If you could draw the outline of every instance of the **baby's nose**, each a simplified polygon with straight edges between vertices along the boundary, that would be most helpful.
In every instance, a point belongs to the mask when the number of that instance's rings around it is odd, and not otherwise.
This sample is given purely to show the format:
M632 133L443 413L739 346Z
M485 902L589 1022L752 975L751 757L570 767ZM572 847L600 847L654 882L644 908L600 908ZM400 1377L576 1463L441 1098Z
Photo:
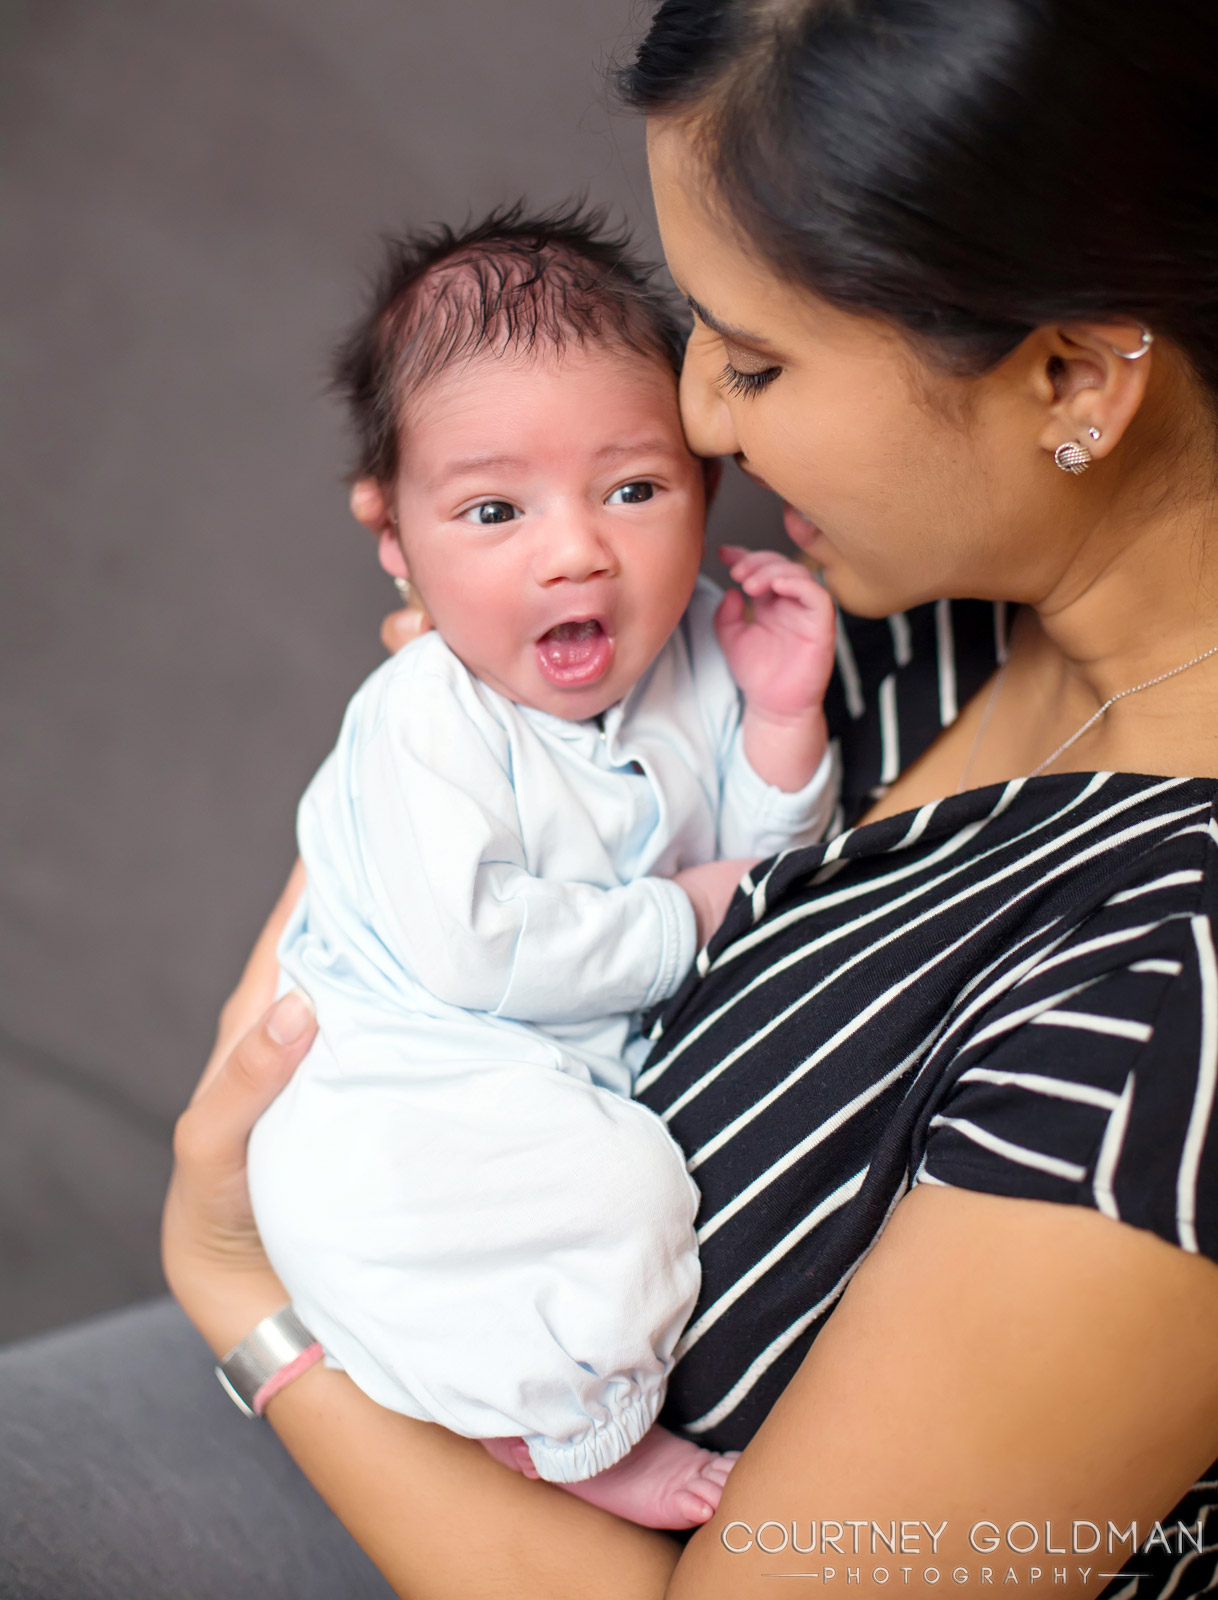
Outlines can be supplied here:
M581 582L613 570L616 565L611 547L588 518L575 517L555 526L542 541L536 559L535 568L539 581L546 583L562 581Z

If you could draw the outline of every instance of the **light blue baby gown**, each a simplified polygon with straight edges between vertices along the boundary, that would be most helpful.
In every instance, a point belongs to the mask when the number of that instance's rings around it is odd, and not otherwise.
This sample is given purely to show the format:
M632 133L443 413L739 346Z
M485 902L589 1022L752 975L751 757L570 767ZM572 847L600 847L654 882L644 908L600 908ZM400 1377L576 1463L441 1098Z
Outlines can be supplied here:
M697 954L693 907L670 875L718 856L764 856L820 838L837 798L834 752L803 791L789 795L762 782L742 752L740 696L712 630L719 590L702 579L681 624L642 679L599 720L573 723L508 700L473 677L435 632L422 637L374 672L349 704L337 746L302 799L297 829L309 885L280 943L283 986L301 985L317 1006L320 1036L291 1082L256 1127L250 1149L250 1186L263 1241L301 1317L362 1390L387 1407L473 1437L525 1436L541 1476L560 1483L585 1479L618 1461L656 1420L675 1345L697 1296L696 1190L664 1123L629 1098L633 1072L646 1053L636 1016L674 991Z

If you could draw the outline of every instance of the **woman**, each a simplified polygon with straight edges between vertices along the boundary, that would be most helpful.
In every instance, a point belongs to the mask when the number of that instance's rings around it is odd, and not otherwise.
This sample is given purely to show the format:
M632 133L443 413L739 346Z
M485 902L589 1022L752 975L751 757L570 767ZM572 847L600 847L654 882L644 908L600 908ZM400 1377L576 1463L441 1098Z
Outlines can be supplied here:
M1065 1595L1183 1596L1214 1586L1214 1534L1186 1540L1213 1494L1218 1444L1218 967L1213 954L1218 592L1212 576L1218 355L1218 196L1207 132L1218 104L1218 22L1206 8L1176 0L1148 34L1136 0L719 0L665 0L623 86L646 115L658 216L671 269L696 316L682 392L693 448L736 458L788 502L787 524L843 607L863 617L845 640L834 723L846 759L849 831L824 848L783 857L731 910L706 959L665 1013L639 1096L668 1118L701 1187L704 1287L671 1388L667 1419L717 1447L745 1446L716 1519L683 1548L498 1467L477 1444L376 1408L340 1374L315 1366L272 1399L267 1414L289 1452L400 1595L737 1598L770 1593L775 1575L870 1591L1042 1583ZM284 1301L252 1230L244 1181L244 1138L312 1038L308 1007L289 995L247 1031L271 993L274 935L297 886L291 883L225 1016L214 1062L182 1122L165 1230L165 1267L183 1308L218 1355ZM238 1592L281 1592L284 1538L240 1550ZM329 1593L378 1591L327 1546ZM286 1480L270 1498L295 1530L306 1524ZM355 510L375 523L380 509L364 487Z

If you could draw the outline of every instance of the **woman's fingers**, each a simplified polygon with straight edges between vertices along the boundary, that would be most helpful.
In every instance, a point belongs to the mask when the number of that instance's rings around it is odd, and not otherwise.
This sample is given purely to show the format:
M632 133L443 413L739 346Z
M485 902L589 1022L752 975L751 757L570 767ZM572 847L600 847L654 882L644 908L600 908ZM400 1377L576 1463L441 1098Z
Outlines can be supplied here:
M317 1024L311 1001L299 989L282 996L208 1073L190 1105L178 1120L174 1136L175 1163L162 1220L162 1259L167 1281L189 1316L218 1354L231 1346L287 1297L266 1257L253 1217L246 1171L247 1143L254 1123L288 1081L316 1036Z
M425 612L415 606L391 613L381 624L380 635L383 646L389 654L395 654L407 644L424 633L431 630L431 623Z
M175 1138L175 1153L180 1164L189 1174L229 1174L244 1171L247 1138L256 1120L286 1084L312 1042L318 1028L311 1000L300 990L292 990L274 1004L256 1027L243 1037L178 1122Z
M278 943L284 928L305 887L306 881L302 862L297 859L285 886L252 951L236 988L223 1007L211 1055L192 1097L196 1100L221 1069L237 1042L255 1026L273 1000L278 980Z

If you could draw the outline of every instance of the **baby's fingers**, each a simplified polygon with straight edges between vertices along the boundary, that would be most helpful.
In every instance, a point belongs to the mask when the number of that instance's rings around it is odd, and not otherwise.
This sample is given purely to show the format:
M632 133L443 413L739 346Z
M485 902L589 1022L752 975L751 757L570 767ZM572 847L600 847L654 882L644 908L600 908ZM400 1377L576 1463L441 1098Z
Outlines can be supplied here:
M726 592L714 615L714 626L721 643L737 634L745 624L746 604L744 596L739 589L731 589Z
M742 590L752 598L759 599L770 593L795 600L809 608L816 608L825 592L806 568L778 557L774 562L759 566L740 581Z
M734 546L723 546L720 555L726 560L729 555L733 557L730 567L730 575L750 595L760 595L769 585L773 575L783 573L808 586L819 587L808 568L775 551L746 551Z
M753 550L731 545L723 545L719 551L720 559L728 566L730 574L734 581L741 582L768 564L787 559L770 550Z

